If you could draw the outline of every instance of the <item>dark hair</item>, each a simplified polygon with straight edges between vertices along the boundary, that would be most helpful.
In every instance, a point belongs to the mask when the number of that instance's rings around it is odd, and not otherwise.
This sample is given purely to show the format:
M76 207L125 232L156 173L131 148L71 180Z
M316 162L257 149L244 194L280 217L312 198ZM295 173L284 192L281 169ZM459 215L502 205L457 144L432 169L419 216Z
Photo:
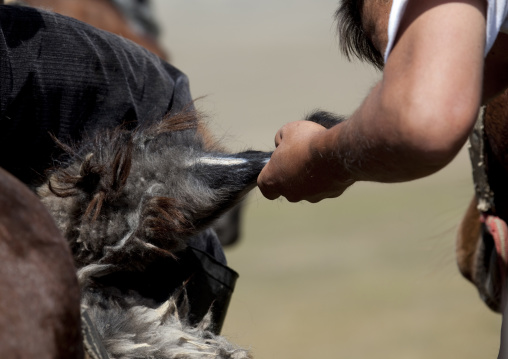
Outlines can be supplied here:
M382 69L384 65L384 60L381 53L374 45L369 37L364 30L362 22L362 11L364 0L341 0L340 5L335 14L337 25L337 30L339 37L341 51L349 61L354 56L373 65L379 69Z

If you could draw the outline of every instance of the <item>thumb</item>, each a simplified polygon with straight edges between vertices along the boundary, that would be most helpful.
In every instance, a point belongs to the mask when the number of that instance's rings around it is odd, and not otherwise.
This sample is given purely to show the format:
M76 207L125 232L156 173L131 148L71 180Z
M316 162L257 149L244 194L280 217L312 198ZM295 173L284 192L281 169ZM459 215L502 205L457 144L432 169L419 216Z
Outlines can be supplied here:
M274 185L269 184L274 182L270 179L270 161L269 161L262 170L257 179L257 185L261 192L264 197L270 200L274 200L280 197L280 193L274 189Z

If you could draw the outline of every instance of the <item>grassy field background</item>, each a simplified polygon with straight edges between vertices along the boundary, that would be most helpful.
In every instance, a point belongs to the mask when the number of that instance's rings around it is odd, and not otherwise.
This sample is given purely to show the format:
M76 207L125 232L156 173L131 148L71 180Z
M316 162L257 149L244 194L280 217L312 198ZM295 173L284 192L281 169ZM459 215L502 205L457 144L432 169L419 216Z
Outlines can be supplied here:
M431 177L405 184L390 185L362 183L356 185L339 198L315 204L290 204L283 200L267 201L256 190L248 197L241 243L227 251L229 263L240 275L223 332L235 342L251 348L255 357L264 359L343 358L413 359L426 358L495 358L498 350L501 318L487 309L472 286L461 277L455 265L454 246L456 228L472 194L469 163L463 151L448 168ZM155 0L157 14L164 30L163 40L174 64L188 75L194 97L207 96L196 105L208 114L210 127L224 144L235 150L250 148L267 150L272 148L275 133L284 123L300 119L316 107L348 115L358 106L380 75L365 65L348 62L339 54L332 16L338 1L324 0Z

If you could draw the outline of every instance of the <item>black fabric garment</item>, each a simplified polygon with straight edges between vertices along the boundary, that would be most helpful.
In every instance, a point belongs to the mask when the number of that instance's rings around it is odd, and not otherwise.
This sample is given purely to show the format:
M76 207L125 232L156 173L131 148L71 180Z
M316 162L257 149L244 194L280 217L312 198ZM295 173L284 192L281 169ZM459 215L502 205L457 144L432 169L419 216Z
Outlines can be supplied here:
M147 298L151 298L158 306L163 303L183 285L188 297L190 309L187 320L193 325L197 325L211 309L213 325L212 331L216 334L220 334L230 302L238 277L238 273L218 261L208 253L190 246L178 254L178 259L170 259L150 262L142 271L118 271L95 279L95 282L107 287L112 286L126 294L133 290Z
M125 39L64 16L27 7L0 6L0 165L32 188L36 187L44 178L44 173L63 152L55 142L50 133L64 144L77 144L82 139L93 137L98 131L123 125L128 129L153 123L170 111L175 113L193 105L187 78L183 73L143 48ZM189 248L177 262L168 264L177 275L169 285L166 280L167 272L157 272L164 279L152 285L162 288L165 294L171 293L190 277L194 278L188 289L196 321L214 304L216 326L220 331L236 276L225 266L225 257L215 233L211 229L198 235L189 244L213 256L212 260L185 254L194 251ZM221 277L228 278L226 285L216 283ZM210 261L217 265L207 265Z
M52 165L51 161L61 153L49 133L53 134L61 141L67 144L78 142L83 136L90 136L99 130L124 124L129 128L158 120L170 110L177 112L192 102L186 76L178 70L151 53L130 41L64 16L27 7L0 6L0 166L7 170L29 185L36 184L44 170Z

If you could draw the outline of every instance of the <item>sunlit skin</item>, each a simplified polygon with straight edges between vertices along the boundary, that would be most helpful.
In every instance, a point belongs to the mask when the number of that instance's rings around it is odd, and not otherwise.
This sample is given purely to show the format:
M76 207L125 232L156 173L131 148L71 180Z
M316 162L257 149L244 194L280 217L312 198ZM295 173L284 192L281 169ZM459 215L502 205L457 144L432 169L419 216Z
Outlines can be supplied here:
M479 105L508 87L507 35L500 35L488 57L484 60L486 2L479 0L447 1L443 0L413 1L408 3L394 47L385 65L382 78L373 88L361 105L348 120L328 130L315 123L300 121L287 124L278 131L275 138L276 150L258 178L258 186L265 197L272 200L284 195L291 202L305 200L312 202L339 196L356 181L400 182L412 180L432 174L447 165L456 155L465 142L474 124ZM388 17L391 1L366 1L363 21L374 44L383 52L386 46Z

